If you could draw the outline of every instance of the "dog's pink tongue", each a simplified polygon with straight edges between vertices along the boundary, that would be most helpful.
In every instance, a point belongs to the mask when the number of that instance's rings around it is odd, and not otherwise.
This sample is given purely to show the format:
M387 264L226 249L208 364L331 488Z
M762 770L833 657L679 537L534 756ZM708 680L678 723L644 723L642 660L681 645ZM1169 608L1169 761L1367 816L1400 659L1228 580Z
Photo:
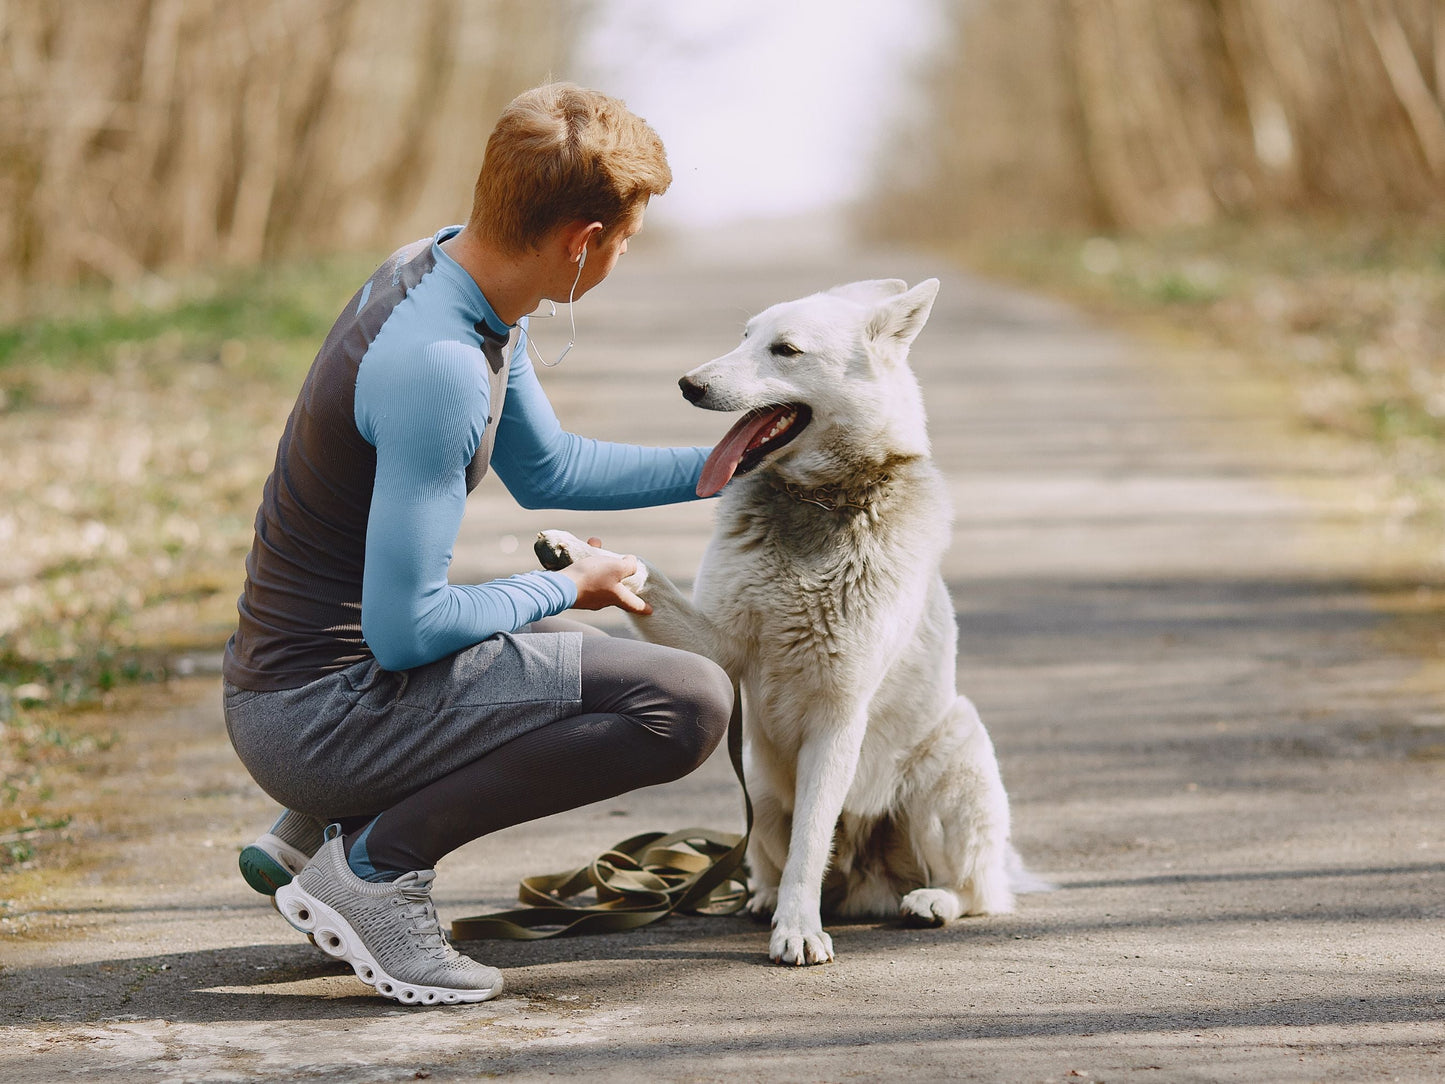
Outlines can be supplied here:
M696 490L699 497L708 497L720 491L732 477L745 451L781 417L790 410L787 406L747 414L737 422L716 446L704 464Z

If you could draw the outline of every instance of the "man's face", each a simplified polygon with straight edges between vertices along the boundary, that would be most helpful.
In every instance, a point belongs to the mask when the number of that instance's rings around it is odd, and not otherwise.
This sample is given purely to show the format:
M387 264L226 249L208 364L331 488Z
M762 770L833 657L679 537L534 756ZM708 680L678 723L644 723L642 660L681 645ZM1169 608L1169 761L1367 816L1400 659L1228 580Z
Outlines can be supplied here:
M609 275L619 259L627 250L629 240L642 229L645 204L640 204L629 218L593 237L588 243L586 261L576 285L575 297L580 298Z

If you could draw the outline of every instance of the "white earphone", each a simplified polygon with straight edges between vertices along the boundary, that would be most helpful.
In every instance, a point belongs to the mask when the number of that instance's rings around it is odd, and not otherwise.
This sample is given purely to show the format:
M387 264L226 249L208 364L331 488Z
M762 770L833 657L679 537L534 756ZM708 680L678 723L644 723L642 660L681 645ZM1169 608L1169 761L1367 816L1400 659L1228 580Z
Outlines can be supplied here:
M575 292L586 261L587 250L585 244L577 259L578 270L569 294L568 305L569 321L571 325L571 335L567 344L555 360L550 362L544 359L534 344L531 335L527 335L526 342L527 348L541 365L548 367L558 366L575 344L576 333L575 316L573 310ZM556 313L556 304L548 300L551 311L543 317L533 313L531 319L554 317Z

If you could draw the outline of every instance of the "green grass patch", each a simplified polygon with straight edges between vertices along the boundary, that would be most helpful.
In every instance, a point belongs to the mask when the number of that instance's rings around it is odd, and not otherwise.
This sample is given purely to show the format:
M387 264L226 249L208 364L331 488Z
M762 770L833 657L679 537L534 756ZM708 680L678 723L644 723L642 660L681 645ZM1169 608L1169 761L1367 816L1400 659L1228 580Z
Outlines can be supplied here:
M0 368L24 364L46 364L66 367L107 365L113 358L112 347L120 343L146 344L165 335L178 336L186 352L197 356L218 353L221 343L260 335L278 339L324 335L327 325L321 315L292 298L275 296L271 290L259 289L248 292L243 288L208 298L188 301L163 310L146 310L124 314L111 312L88 317L35 320L0 331Z
M277 345L304 345L312 356L342 305L378 262L371 258L344 257L308 263L192 275L169 282L153 280L144 291L101 294L81 288L48 297L44 312L0 325L0 372L32 368L111 372L119 358L134 357L160 364L223 362L241 365L275 357ZM284 377L286 373L264 363L257 370L262 377Z

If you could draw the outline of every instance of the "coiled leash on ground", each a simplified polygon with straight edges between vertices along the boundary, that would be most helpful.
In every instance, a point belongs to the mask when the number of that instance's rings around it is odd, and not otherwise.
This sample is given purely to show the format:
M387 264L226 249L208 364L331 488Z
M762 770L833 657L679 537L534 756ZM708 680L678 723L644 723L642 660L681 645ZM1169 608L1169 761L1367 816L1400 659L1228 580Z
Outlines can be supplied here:
M570 872L530 876L521 880L518 896L521 908L453 920L451 928L452 939L460 941L499 939L533 940L590 933L619 932L651 924L674 912L716 915L735 913L747 900L746 881L741 869L754 816L743 775L741 755L741 695L736 687L727 738L729 756L743 792L747 825L742 835L695 827L669 833L647 832L621 841L585 866ZM589 891L595 892L596 903L571 902Z

